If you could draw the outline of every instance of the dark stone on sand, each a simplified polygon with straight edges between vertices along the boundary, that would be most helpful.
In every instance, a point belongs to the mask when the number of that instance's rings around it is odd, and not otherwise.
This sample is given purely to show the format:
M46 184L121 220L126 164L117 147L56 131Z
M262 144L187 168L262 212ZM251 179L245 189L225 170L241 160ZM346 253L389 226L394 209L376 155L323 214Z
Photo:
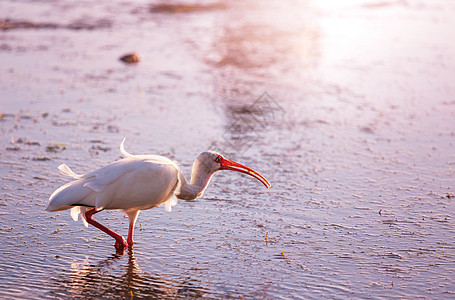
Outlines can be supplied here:
M127 54L121 57L120 60L128 64L138 63L139 62L141 58L140 58L139 54L135 53L129 53L131 54Z

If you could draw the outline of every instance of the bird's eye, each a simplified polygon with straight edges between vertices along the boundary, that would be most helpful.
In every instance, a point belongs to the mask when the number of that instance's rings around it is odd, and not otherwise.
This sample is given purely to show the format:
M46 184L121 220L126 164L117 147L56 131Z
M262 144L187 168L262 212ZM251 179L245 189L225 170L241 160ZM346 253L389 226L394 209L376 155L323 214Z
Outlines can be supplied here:
M215 162L220 163L221 161L221 156L218 156L215 160Z

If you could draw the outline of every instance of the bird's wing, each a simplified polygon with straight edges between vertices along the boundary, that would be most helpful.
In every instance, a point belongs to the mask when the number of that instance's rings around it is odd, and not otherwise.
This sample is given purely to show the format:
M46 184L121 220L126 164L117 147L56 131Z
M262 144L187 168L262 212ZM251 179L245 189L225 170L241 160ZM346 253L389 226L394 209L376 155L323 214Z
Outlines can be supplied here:
M83 186L89 188L97 192L95 207L98 211L110 206L109 205L114 201L119 200L121 194L122 194L128 189L133 188L134 184L140 180L144 180L151 169L159 167L161 165L175 165L172 161L164 157L148 155L141 155L122 159L88 174L81 177L87 179ZM126 181L131 185L125 186Z
M98 193L96 199L95 207L97 210L101 210L109 203L109 199L113 196L106 192L106 187L120 179L124 176L133 171L140 166L142 162L138 160L130 158L126 158L110 164L95 171L87 174L82 177L88 180L84 183L84 187L87 187Z
M133 155L129 153L125 150L124 144L126 140L126 138L124 138L121 143L120 146L120 150L121 154L127 158L131 158L141 160L147 160L148 162L152 162L158 164L170 165L174 165L177 169L178 167L177 162L171 160L165 157L157 155Z
M122 159L112 163L95 171L86 174L78 178L91 179L83 185L89 187L95 191L99 192L103 186L117 180L118 179L125 174L134 170L140 166L144 164L144 162L153 164L162 165L172 165L176 167L176 163L164 157L155 155L138 155L136 156Z
M97 192L101 192L104 186L113 182L120 178L125 174L132 171L139 166L141 162L130 158L125 158L110 164L95 171L86 174L81 178L87 179L83 187L88 187Z

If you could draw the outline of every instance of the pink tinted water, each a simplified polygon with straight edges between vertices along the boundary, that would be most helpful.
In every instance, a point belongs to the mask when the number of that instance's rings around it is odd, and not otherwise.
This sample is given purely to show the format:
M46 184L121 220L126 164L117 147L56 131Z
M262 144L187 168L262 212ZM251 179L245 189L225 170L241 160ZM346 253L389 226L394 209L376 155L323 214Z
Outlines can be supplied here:
M386 298L403 297L452 298L455 291L453 205L455 118L454 4L449 1L349 1L226 2L222 5L189 6L182 10L151 9L153 2L24 1L1 4L0 18L33 23L35 27L0 31L1 178L0 221L2 260L0 267L0 297L47 298L189 297L260 298ZM118 144L125 137L128 152L160 154L176 159L189 176L192 161L198 153L211 147L260 172L273 184L270 191L251 178L230 172L216 174L204 196L195 202L180 202L170 214L159 208L140 213L134 251L116 256L111 237L72 221L68 212L45 214L48 196L68 179L59 175L56 167L64 161L78 173L88 172L119 158ZM95 218L123 235L127 234L128 222L120 212L102 212ZM125 65L117 58L135 50L143 57L138 65Z

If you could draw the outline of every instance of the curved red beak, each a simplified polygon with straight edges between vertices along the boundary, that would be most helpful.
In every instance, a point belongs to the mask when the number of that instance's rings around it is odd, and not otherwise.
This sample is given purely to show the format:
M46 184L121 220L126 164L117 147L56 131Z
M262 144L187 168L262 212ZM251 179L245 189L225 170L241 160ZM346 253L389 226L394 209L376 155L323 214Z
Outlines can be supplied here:
M261 182L267 189L271 187L270 183L260 174L252 169L245 166L236 162L230 160L223 157L221 160L220 165L220 170L230 170L239 172L247 174L255 178Z

